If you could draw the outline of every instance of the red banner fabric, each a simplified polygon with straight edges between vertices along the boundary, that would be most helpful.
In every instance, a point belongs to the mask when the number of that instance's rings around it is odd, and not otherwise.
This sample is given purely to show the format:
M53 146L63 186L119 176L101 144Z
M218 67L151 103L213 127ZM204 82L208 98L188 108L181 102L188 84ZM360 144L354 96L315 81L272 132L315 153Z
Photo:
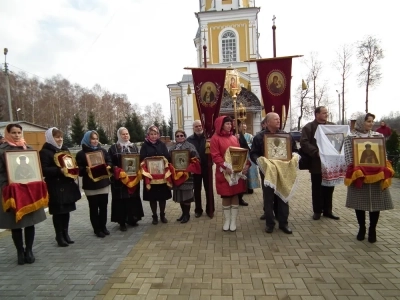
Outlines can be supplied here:
M226 69L209 69L206 68L202 69L192 69L193 80L197 106L206 137L210 139L214 132L213 124L215 120L219 115L220 108L223 94L224 94L224 86L226 73Z
M9 185L4 186L2 190L2 205L4 211L13 210L15 213L17 223L23 216L37 210L48 206L48 197L47 186L45 182L41 181L36 181L25 184L17 183L13 183Z
M281 124L284 124L282 113L284 104L285 108L285 112L284 116L288 117L288 113L290 98L291 77L292 57L287 57L281 58L280 57L262 60L257 60L257 65L260 84L264 107L266 113L275 112L281 117Z

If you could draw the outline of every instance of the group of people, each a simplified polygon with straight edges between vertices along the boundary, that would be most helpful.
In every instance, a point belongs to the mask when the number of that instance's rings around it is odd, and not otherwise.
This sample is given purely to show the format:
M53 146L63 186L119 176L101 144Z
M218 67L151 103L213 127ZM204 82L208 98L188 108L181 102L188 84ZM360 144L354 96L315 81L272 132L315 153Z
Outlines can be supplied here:
M189 150L191 160L195 158L200 161L201 171L195 174L189 173L186 181L179 185L172 185L163 178L154 179L143 185L143 200L149 202L152 213L152 224L167 223L166 212L166 201L172 199L180 205L183 214L176 220L186 224L190 219L191 202L195 202L195 217L200 218L203 213L201 192L203 183L205 189L206 205L205 212L212 219L215 211L213 195L209 190L214 188L209 166L215 164L215 183L217 194L221 196L224 220L222 230L236 232L239 205L248 205L242 198L244 193L251 192L253 187L259 187L257 172L259 158L265 156L263 139L265 134L281 134L279 114L272 112L267 114L262 123L263 129L253 137L245 133L245 128L242 123L239 131L235 133L234 122L229 116L219 116L214 123L215 132L210 141L206 140L201 122L197 119L193 124L194 134L188 137L184 130L175 131L175 144L169 149L160 139L160 134L157 126L149 126L145 140L140 149L131 141L128 130L122 127L117 130L118 141L107 150L100 146L98 133L92 129L86 132L81 142L82 148L76 155L76 163L83 183L82 188L88 200L90 220L95 235L101 239L110 234L107 225L108 194L110 189L112 198L111 211L111 221L118 223L121 231L127 231L127 225L136 226L144 215L140 193L140 183L133 188L126 185L117 175L122 169L122 155L127 154L139 154L141 163L148 158L161 157L165 160L165 170L171 162L171 152L175 150ZM62 248L74 243L69 234L70 213L76 209L76 203L81 197L78 183L72 178L66 175L65 167L57 165L55 157L60 152L69 153L68 149L63 143L63 132L54 127L45 132L46 142L39 152L41 165L49 196L48 208L53 220L56 242ZM313 219L318 220L322 216L336 220L340 218L333 213L332 200L334 188L322 185L321 164L315 133L319 125L329 125L327 108L318 106L315 110L315 120L304 126L300 143L303 152L311 157L310 174L311 172ZM381 190L379 182L359 185L351 184L348 188L346 207L354 209L359 225L358 240L363 240L366 234L365 211L369 211L370 221L367 240L373 244L376 240L376 228L380 211L394 208L388 188ZM18 264L31 263L35 261L32 249L35 233L34 225L46 219L45 209L41 208L25 215L20 221L16 221L14 212L0 210L0 228L11 229L13 241L17 250ZM265 232L273 233L276 219L283 233L292 234L292 229L288 227L289 204L278 196L273 187L264 185L264 174L260 170L264 215L260 218L266 221ZM0 189L9 184L5 164L4 152L10 150L24 151L30 148L23 138L22 127L18 124L8 124L5 130L4 142L0 146ZM371 130L375 116L369 113L357 119L355 131L345 138L344 145L346 164L351 165L353 161L352 139L358 137L381 136ZM110 171L108 176L95 178L89 168L86 154L99 150L103 155L105 168ZM249 154L242 167L241 172L234 172L229 153L230 147L240 147L249 149ZM298 152L296 144L292 138L292 152ZM258 184L247 185L252 181ZM209 154L206 152L209 143Z

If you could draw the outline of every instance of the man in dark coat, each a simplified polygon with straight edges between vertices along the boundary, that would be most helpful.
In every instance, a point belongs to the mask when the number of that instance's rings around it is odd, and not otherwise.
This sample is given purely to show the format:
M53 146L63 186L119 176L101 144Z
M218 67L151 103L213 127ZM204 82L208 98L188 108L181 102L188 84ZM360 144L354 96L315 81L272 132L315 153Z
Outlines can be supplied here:
M302 151L311 157L311 167L309 171L311 174L312 191L313 217L314 220L319 220L322 212L325 217L337 220L341 219L332 213L332 200L334 188L335 187L321 186L322 180L321 161L319 155L319 151L316 140L314 137L316 131L319 124L326 125L333 125L333 123L327 121L328 116L328 112L327 108L323 106L320 106L315 109L315 117L314 121L308 123L303 127L300 142Z
M291 234L292 230L288 227L289 205L277 196L272 188L264 185L264 174L260 172L263 194L263 200L266 224L266 229L264 230L268 233L272 233L275 225L274 216L274 204L277 204L277 211L275 216L279 223L279 227L285 234ZM258 133L254 137L250 153L250 157L253 162L257 164L257 160L260 156L264 156L264 136L266 133L271 134L286 133L280 129L280 119L278 113L271 112L266 115L265 122L266 126L265 130ZM291 147L292 145L292 152L298 152L296 144L292 137Z
M188 137L187 141L194 145L196 149L200 156L201 168L201 174L193 174L194 184L195 211L195 217L198 218L202 215L203 212L201 195L202 183L203 182L206 198L206 212L209 217L212 218L214 214L215 209L213 193L213 189L212 174L209 174L208 167L208 158L205 152L206 142L206 137L205 137L201 121L196 119L193 123L194 134Z

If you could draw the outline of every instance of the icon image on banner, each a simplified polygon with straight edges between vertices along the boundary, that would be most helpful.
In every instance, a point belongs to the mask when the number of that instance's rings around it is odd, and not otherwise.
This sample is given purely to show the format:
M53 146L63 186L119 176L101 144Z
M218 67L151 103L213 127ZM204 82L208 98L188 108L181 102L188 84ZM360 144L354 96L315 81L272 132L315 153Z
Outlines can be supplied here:
M273 70L268 74L266 82L267 88L270 93L275 96L279 96L280 95L285 91L286 85L286 80L284 75L281 71L277 70Z
M212 82L205 82L201 87L201 104L204 106L209 106L211 107L215 105L217 101L217 92L216 85Z

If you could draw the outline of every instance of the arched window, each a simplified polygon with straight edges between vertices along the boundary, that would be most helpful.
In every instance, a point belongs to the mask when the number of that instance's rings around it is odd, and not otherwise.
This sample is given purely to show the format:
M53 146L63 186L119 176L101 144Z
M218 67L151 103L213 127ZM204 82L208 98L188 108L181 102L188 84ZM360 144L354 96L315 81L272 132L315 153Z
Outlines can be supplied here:
M237 60L237 45L236 36L234 32L230 30L229 30L225 32L224 32L221 39L222 45L221 43L222 52L223 62L236 62Z

